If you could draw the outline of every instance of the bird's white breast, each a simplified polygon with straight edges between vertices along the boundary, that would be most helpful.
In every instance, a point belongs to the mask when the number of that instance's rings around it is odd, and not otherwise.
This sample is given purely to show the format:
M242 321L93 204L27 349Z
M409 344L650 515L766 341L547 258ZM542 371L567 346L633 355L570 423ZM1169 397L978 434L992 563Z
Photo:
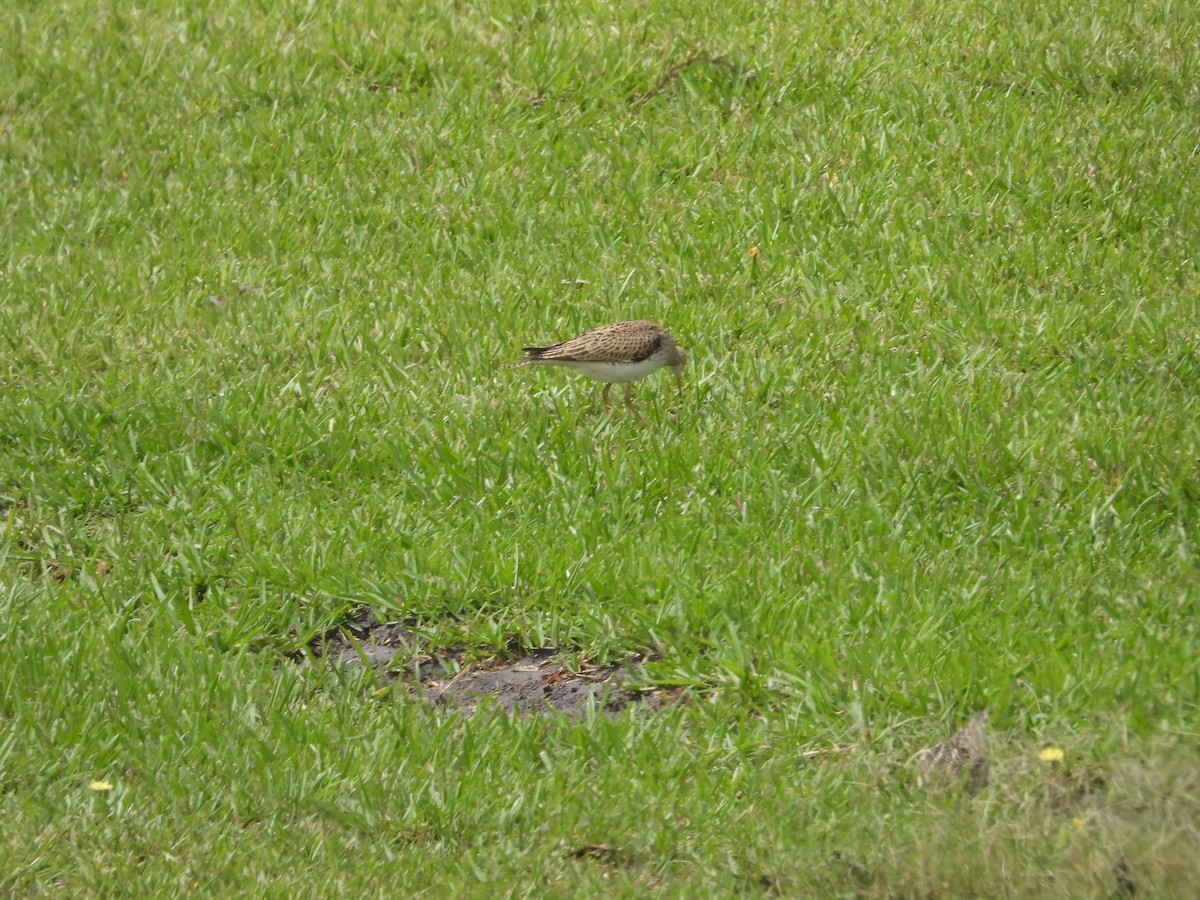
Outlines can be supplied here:
M570 367L579 372L606 383L627 383L639 380L663 367L666 363L666 354L660 351L643 360L632 362L624 362L616 363L608 362L578 361L571 363Z

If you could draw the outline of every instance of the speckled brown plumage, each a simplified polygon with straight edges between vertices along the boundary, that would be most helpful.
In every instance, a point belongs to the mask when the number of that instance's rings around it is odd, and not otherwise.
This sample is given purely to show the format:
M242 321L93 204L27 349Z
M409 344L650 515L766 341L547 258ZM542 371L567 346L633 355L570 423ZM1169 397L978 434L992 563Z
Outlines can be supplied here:
M606 383L602 395L603 404L607 407L609 389L613 383L626 383L625 402L632 409L631 382L638 380L665 366L670 366L674 369L678 385L682 389L681 372L687 358L686 352L676 344L670 333L651 321L634 321L603 325L573 339L541 347L524 347L525 360L510 364L504 368L532 365L547 365L567 367Z
M986 726L989 720L989 713L985 710L975 715L971 721L946 741L917 753L913 761L921 768L922 782L930 782L938 779L955 780L966 774L964 790L972 794L987 784L989 764L987 746Z
M618 322L601 326L575 338L545 347L528 347L522 348L527 355L526 362L539 362L553 360L588 362L627 362L644 360L652 354L669 334L655 323L647 321Z

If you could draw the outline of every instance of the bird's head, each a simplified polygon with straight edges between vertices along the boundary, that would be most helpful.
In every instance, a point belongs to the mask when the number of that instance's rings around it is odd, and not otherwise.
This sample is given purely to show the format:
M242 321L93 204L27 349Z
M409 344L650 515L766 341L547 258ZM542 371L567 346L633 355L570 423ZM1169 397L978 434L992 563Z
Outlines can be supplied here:
M671 349L671 355L669 364L673 370L677 384L677 389L681 392L683 387L682 372L687 362L688 356L687 351L672 342Z

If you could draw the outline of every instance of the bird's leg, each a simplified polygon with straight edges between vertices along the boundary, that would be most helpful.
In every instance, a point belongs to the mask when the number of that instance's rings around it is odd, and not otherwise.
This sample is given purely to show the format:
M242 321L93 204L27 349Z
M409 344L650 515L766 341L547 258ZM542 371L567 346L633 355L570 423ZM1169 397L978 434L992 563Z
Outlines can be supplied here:
M632 389L632 383L627 383L625 389L624 400L626 408L636 417L639 419L643 418L633 404Z
M606 383L602 391L601 397L603 409L607 411L609 408L609 402L608 395L613 383Z

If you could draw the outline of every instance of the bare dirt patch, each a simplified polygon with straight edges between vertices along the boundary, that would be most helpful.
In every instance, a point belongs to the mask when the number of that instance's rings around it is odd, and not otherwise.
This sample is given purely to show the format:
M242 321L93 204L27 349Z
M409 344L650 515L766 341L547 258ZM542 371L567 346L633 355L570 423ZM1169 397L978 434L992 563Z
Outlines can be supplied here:
M400 623L379 623L369 611L347 624L316 639L310 647L313 655L339 665L368 666L386 677L404 682L414 694L432 704L472 713L484 707L524 715L554 712L577 717L591 709L615 712L634 704L654 709L668 701L674 692L635 689L628 685L636 670L634 664L599 667L580 665L576 655L551 648L533 650L513 658L466 663L467 651L455 648L435 655L416 633Z

